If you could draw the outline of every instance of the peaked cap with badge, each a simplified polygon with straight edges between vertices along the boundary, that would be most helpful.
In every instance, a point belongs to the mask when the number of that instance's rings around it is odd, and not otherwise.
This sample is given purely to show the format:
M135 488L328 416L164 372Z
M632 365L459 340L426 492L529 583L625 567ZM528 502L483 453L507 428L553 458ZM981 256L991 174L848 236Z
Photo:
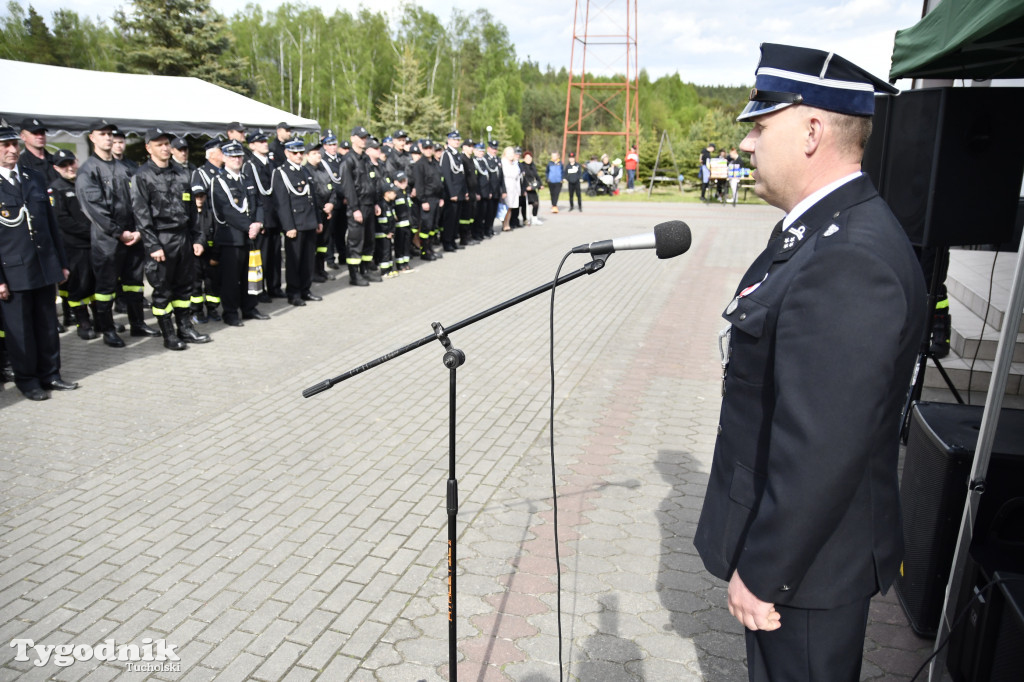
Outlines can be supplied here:
M838 55L815 49L768 43L762 43L761 48L761 60L756 70L755 87L751 90L748 103L736 120L745 121L798 103L847 115L870 116L874 113L874 93L897 94L898 89Z
M747 630L748 661L791 661L804 672L772 669L772 678L807 679L807 670L830 671L813 679L858 679L865 621L850 623L848 614L867 606L872 594L889 589L899 570L903 549L897 469L900 413L923 334L927 296L922 271L907 236L866 175L837 167L806 197L810 204L780 221L764 249L742 277L722 316L729 325L722 334L723 397L711 470L694 543L708 572L726 582L739 575L745 588L774 609L814 610L819 624L834 616L848 628L830 644L818 639L799 656L789 647L792 643ZM892 87L834 53L764 43L754 91L739 120L748 120L798 104L861 117L872 114L874 92L892 92ZM771 141L778 148L800 144L794 132L783 129ZM782 628L798 626L799 618L784 611ZM831 668L839 659L852 667Z

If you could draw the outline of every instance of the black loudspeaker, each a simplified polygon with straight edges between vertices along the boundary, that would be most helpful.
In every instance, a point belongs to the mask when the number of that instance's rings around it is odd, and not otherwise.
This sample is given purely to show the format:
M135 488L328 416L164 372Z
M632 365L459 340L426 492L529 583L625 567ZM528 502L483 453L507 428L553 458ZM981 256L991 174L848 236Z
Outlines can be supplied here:
M895 581L896 593L914 631L924 637L934 637L938 627L967 494L969 479L983 411L980 406L919 402L913 406L901 484L905 552L900 574ZM1024 549L1024 410L1002 409L974 529L974 544L984 543L996 547L999 553L1011 555L1006 560L1019 559Z
M1024 574L998 568L999 558L992 553L973 548L967 564L957 609L958 619L950 636L946 668L955 682L1020 682L1024 677Z
M946 87L904 91L898 95L877 96L873 127L862 165L915 245L933 247L1002 243L1011 240L1024 171L1024 136L1019 135L1019 113L1024 105L1024 88L975 87L967 88Z

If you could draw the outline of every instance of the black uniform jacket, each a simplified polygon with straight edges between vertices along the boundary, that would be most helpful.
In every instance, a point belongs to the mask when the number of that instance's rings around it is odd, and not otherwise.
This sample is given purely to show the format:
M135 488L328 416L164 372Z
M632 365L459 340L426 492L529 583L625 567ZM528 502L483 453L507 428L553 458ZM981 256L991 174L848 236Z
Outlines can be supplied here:
M328 203L332 203L337 211L339 207L338 194L340 190L334 183L330 170L324 166L322 162L316 166L308 165L304 166L312 178L316 192L317 200L318 218L321 223L325 222L327 218L323 211L323 207Z
M268 157L260 157L254 153L243 163L242 176L255 186L257 193L257 201L262 211L264 229L276 229L277 225L272 196L272 178L274 167Z
M59 177L50 184L47 192L66 248L89 248L91 243L91 225L81 209L75 190L75 183Z
M465 199L468 191L466 176L466 168L464 164L464 157L461 152L447 146L439 162L441 174L445 189L443 197L447 199L453 197L459 200Z
M430 199L441 199L444 191L439 166L435 159L424 155L412 165L411 170L413 185L416 189L417 200L422 203Z
M75 184L76 193L82 209L93 225L93 235L118 240L124 231L135 231L130 189L130 178L125 165L115 160L105 161L93 154L80 166Z
M357 153L351 150L343 157L340 169L341 182L341 192L350 211L360 210L375 203L377 194L376 184L377 182L375 170L365 153Z
M0 284L6 284L11 291L27 291L58 283L64 279L62 269L69 267L54 215L48 199L45 177L32 170L15 167L19 174L19 187L0 177L0 216L5 222L0 225ZM27 208L28 216L21 210Z
M262 207L258 199L259 192L250 176L243 174L235 178L230 172L225 172L213 181L210 195L212 212L215 224L214 242L219 246L246 246L250 244L248 234L251 223L262 222Z
M191 192L191 183L184 167L171 163L162 169L149 159L139 169L132 179L131 190L136 225L141 234L145 254L151 254L164 248L157 233L186 234L190 243L201 244L202 240L199 229L196 225L194 201Z
M488 164L485 157L474 157L472 160L472 166L475 172L477 187L476 191L482 200L487 200L493 198L492 193L492 186Z
M275 169L273 177L273 187L272 194L278 219L282 232L315 230L321 222L319 208L320 204L314 184L308 172L302 167L295 166L289 162Z
M711 473L694 543L708 571L726 581L736 569L747 587L762 600L802 608L832 608L889 588L898 570L903 549L897 474L899 419L926 319L926 293L922 272L906 235L864 174L831 192L769 243L744 276L723 317L732 324L730 354Z
M488 180L490 184L490 188L491 198L496 199L500 198L502 194L505 194L505 189L504 176L500 158L495 155L487 154L484 156L488 169Z

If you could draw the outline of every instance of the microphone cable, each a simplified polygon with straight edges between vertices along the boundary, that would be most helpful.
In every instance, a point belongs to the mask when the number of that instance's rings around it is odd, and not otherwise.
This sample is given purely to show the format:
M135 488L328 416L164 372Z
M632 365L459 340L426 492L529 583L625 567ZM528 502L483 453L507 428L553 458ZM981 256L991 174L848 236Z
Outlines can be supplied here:
M558 530L558 513L554 434L555 420L555 363L554 354L555 348L554 337L555 331L554 324L555 296L561 271L568 258L572 255L572 251L568 251L563 257L557 268L551 290L551 296L549 312L549 360L550 382L549 417L549 445L551 472L554 552L556 567L556 608L558 643L558 658L559 682L563 682L563 652L562 609L561 596L562 592L560 546Z

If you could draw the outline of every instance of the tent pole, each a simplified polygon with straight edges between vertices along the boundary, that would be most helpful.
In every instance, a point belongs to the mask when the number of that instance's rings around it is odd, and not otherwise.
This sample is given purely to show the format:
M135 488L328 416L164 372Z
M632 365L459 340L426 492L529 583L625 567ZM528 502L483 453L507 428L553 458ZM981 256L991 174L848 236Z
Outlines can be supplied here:
M998 344L969 481L969 490L961 521L961 525L935 644L936 655L929 668L929 682L940 682L949 648L938 649L950 633L951 627L956 618L957 600L961 589L974 530L975 519L981 495L984 491L986 476L999 418L1024 304L1024 249L1019 244L1015 272Z

